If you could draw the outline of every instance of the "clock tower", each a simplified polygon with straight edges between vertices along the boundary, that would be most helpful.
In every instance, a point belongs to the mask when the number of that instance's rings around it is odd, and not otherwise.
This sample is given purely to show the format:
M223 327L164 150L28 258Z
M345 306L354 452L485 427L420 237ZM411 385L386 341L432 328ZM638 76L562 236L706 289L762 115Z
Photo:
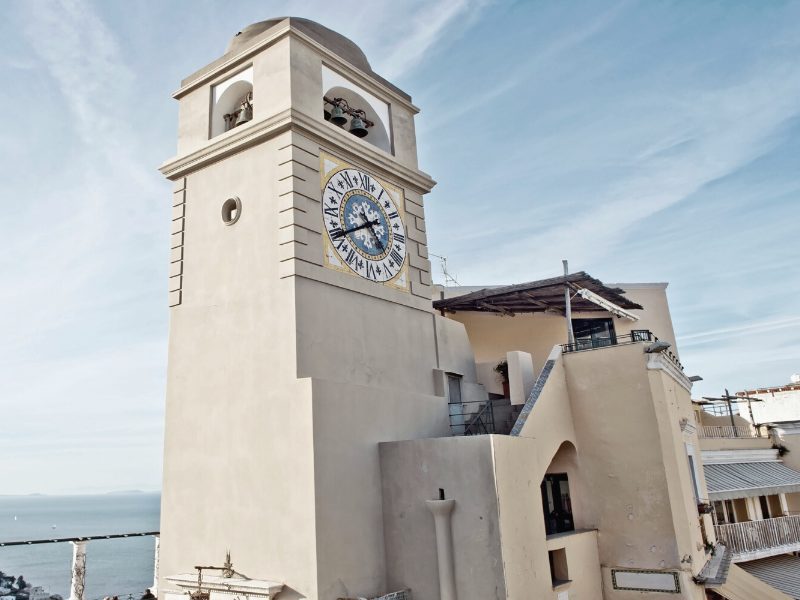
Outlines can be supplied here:
M223 56L185 79L174 96L179 102L178 154L160 169L174 183L169 290L170 324L159 592L162 598L179 589L196 565L219 565L229 550L235 571L263 583L261 596L331 600L344 596L376 596L387 591L378 442L447 435L447 400L436 391L437 341L422 199L435 183L417 167L413 105L409 96L375 73L361 50L347 38L306 19L280 18L253 24L235 36Z

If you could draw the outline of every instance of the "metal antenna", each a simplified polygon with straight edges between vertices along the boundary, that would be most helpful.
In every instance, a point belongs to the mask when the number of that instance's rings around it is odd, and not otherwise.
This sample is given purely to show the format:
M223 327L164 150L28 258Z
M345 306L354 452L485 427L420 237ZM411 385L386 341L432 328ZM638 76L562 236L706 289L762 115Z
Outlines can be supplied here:
M447 264L447 257L428 252L430 256L440 259L440 265L444 278L444 286L448 287L450 283L457 286L460 285L454 276L448 271Z
M727 404L728 411L734 436L738 437L738 435L734 419L733 406L734 403L747 402L750 412L751 421L753 426L756 426L753 416L751 402L762 402L763 399L744 396L731 395L726 387L724 396L720 397L702 397L710 404L724 402Z

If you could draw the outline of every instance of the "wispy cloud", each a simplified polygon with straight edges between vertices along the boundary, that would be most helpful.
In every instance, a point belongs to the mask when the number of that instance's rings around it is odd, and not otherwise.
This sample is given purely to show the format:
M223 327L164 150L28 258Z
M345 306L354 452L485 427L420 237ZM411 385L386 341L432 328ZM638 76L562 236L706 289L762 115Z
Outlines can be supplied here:
M694 333L681 336L680 340L682 347L688 347L694 345L706 344L726 338L733 337L738 337L744 334L751 334L789 328L793 326L800 326L800 316L793 316L775 320L762 320L740 324L735 326L718 328Z
M429 133L433 134L453 123L461 121L466 116L486 110L493 101L510 93L514 90L527 84L531 79L536 78L539 69L548 68L564 54L586 43L594 36L602 32L618 17L629 2L618 2L603 12L588 19L584 22L575 23L573 28L532 52L532 56L522 56L516 64L510 61L506 68L498 69L496 73L485 73L488 81L467 98L462 98L452 102L452 110L439 118L429 127ZM491 79L498 74L503 77L498 80Z
M56 2L30 4L28 12L26 34L30 43L58 84L59 89L75 117L75 133L88 144L100 143L107 145L116 141L115 135L126 121L119 113L119 99L134 92L131 85L134 77L127 65L121 60L118 45L112 33L89 5L81 0L65 0Z
M505 256L502 269L498 269L493 256L485 255L486 262L474 264L473 269L477 276L491 273L491 277L508 279L530 266L528 257L535 254L542 264L557 264L560 257L569 256L579 262L598 261L625 238L639 223L655 214L685 201L703 187L740 169L773 147L784 124L800 112L800 68L788 65L765 66L746 80L729 87L667 99L669 115L666 125L680 119L692 130L677 137L668 129L656 133L661 136L649 149L625 165L626 175L617 179L609 190L599 193L560 223L534 235L506 236L494 251ZM630 126L628 119L645 119L655 125L659 116L649 111L639 115L617 111L613 115L620 127ZM575 131L565 133L565 137L577 137ZM539 208L531 207L531 217ZM525 221L520 221L522 229L526 227Z
M45 491L79 485L91 486L96 473L107 472L111 455L127 455L128 470L140 475L149 471L154 485L159 481L160 461L159 451L166 334L164 319L167 217L166 189L152 165L142 160L143 132L134 127L130 115L137 102L133 71L123 58L116 36L89 3L78 0L19 5L15 16L20 37L18 47L28 49L27 60L36 66L34 75L55 93L47 98L49 109L57 111L58 126L44 142L43 154L58 152L59 162L51 166L42 161L22 163L5 178L6 191L22 199L35 189L35 201L14 203L14 219L0 223L7 252L0 260L4 277L0 300L4 308L0 320L6 342L0 350L0 407L33 434L20 442L13 434L0 441L0 451L19 471L16 481L31 488L10 491ZM19 129L9 133L10 141L21 148L37 143ZM66 453L80 454L83 467L77 474L62 463ZM31 472L31 455L50 447L50 459ZM152 327L153 318L141 314L154 300L160 326ZM114 451L98 451L99 439L113 445ZM146 448L148 441L157 451Z
M432 51L433 46L445 39L445 30L458 25L468 24L491 3L487 0L437 0L439 1L422 3L413 13L413 17L409 23L406 19L401 20L405 33L399 35L391 53L381 61L381 67L387 77L394 78L403 75L416 65L428 54Z

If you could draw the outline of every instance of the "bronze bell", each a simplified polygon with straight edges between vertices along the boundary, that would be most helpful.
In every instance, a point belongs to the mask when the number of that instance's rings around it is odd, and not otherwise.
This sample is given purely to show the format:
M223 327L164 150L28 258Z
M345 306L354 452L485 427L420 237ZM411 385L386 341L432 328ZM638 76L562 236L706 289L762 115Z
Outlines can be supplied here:
M351 122L349 131L357 137L361 138L365 137L368 133L367 129L363 120L360 116L354 116Z
M341 127L347 122L347 118L342 107L338 105L334 105L331 111L330 116L330 122L336 125Z
M252 105L248 103L243 103L237 114L236 120L234 126L238 126L252 120L253 116Z

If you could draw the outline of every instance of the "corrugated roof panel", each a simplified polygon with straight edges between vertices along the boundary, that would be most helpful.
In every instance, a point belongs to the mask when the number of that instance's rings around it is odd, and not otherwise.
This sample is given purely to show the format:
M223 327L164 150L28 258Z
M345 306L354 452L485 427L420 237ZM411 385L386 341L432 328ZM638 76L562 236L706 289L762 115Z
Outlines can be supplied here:
M739 563L738 566L744 569L754 576L795 599L800 600L800 557L789 555L782 555L753 561Z
M800 473L789 468L778 462L762 462L760 463L738 463L705 465L704 470L710 498L714 500L720 500L741 498L782 493L800 492Z

